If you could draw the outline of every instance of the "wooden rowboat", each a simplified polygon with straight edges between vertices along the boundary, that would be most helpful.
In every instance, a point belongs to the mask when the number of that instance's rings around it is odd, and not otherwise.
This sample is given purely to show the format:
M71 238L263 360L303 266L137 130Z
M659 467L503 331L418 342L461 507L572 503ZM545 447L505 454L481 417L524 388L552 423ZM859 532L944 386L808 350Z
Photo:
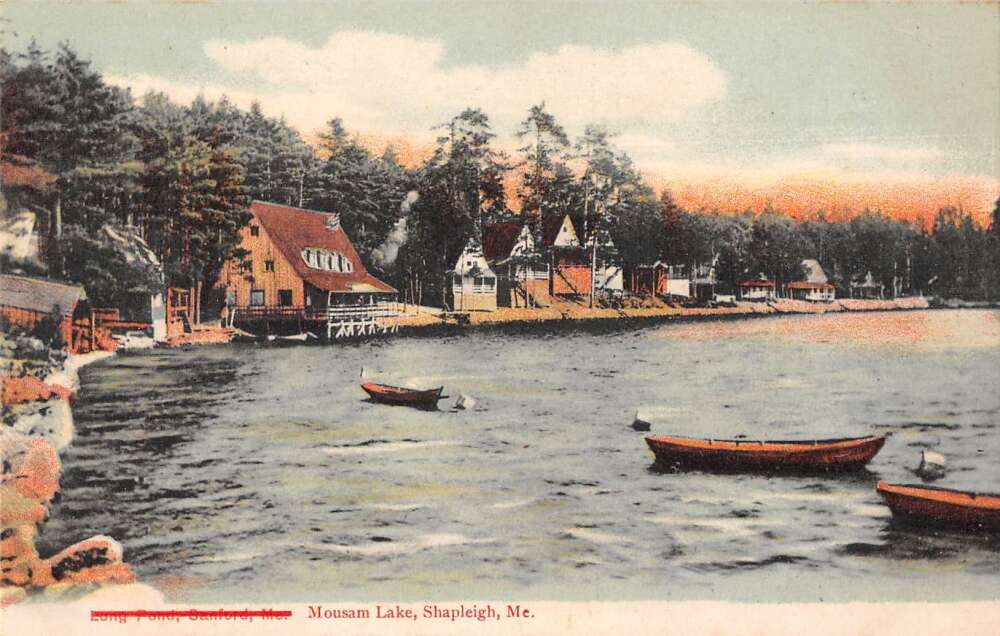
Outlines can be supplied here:
M655 456L657 465L666 468L689 468L724 471L774 471L825 472L859 470L872 459L884 445L885 437L868 436L864 437L806 441L759 441L728 439L724 440L700 439L672 436L649 436L644 439Z
M921 485L902 485L880 482L876 489L889 507L895 517L905 521L930 525L983 530L1000 533L1000 494L985 494Z
M436 409L438 401L442 399L443 387L427 390L420 390L374 383L364 383L360 386L370 397L372 401L385 404L407 406L429 409Z

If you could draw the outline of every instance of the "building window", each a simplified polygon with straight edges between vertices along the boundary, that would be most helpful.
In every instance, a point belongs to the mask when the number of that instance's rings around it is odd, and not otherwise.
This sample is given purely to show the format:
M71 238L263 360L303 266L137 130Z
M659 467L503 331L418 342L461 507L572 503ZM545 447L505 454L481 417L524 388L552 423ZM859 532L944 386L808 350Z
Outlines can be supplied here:
M489 293L493 291L495 286L495 278L491 277L474 277L474 284L473 291L479 293Z
M292 290L283 289L278 291L278 304L281 306L292 306Z
M251 236L255 237L259 236L260 232L260 230L259 226L255 225L251 225L250 228L250 232Z
M266 260L265 263L265 271L268 272L274 272L275 270L274 265L274 261L272 260Z
M453 274L453 286L458 287L462 287L463 283L463 280L461 275L456 273L457 274Z
M250 306L264 306L264 290L251 290L250 295Z
M352 262L340 253L322 248L306 248L301 251L301 256L304 262L311 268L324 270L339 273L349 273L353 272L353 266Z
M252 272L253 268L253 262L250 258L246 260L242 261L241 266L240 264L241 271L246 272Z

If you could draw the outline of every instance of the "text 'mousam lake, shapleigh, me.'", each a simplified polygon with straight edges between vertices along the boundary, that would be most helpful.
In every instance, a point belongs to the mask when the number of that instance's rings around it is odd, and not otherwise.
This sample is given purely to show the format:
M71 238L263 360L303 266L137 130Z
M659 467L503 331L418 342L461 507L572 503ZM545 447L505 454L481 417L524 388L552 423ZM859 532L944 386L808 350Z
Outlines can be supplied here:
M42 553L99 532L118 538L140 579L163 590L170 600L190 602L534 599L561 600L719 599L739 601L966 600L995 598L1000 587L1000 538L898 527L873 488L879 480L920 483L912 472L924 447L946 455L950 472L937 485L980 491L1000 491L1000 311L951 310L764 318L751 320L548 329L481 329L450 335L288 348L234 346L124 354L84 369L76 416L77 439L64 455L63 496L39 540ZM637 408L652 422L652 433L720 438L805 439L891 433L883 451L860 473L830 477L667 473L654 470L642 435L629 427ZM361 372L391 384L446 387L442 412L430 412L371 404L359 387ZM479 401L473 412L448 411L459 392Z

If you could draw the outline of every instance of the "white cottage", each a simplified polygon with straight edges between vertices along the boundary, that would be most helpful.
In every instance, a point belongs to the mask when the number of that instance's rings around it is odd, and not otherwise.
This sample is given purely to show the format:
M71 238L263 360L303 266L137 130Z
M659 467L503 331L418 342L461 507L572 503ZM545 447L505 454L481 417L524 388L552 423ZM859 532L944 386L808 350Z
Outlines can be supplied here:
M495 311L497 307L497 276L490 267L477 241L471 239L460 256L452 273L452 306L454 311Z
M759 278L743 281L739 283L740 293L740 299L745 301L754 302L764 302L775 299L775 282L764 278L762 274Z
M617 295L623 294L624 289L624 279L622 267L613 261L610 257L601 255L615 254L616 250L613 240L609 237L604 237L598 245L597 254L594 265L594 287L596 293L607 292ZM588 250L592 258L595 252L594 247L594 234L588 241Z
M513 307L530 307L548 304L548 289L549 269L548 265L540 262L533 233L527 224L507 222L486 226L483 230L483 253L489 265L498 275L498 304Z
M793 299L805 300L815 302L831 302L835 300L835 287L830 283L820 263L814 259L804 259L800 265L806 274L806 280L789 283L786 287Z

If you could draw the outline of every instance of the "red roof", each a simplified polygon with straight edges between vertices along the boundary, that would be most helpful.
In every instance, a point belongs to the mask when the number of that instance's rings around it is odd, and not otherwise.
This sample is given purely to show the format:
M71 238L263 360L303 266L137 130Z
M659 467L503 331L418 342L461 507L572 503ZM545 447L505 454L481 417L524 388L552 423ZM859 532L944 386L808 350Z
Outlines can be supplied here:
M482 235L483 253L487 260L492 261L509 257L514 246L522 230L523 225L513 222L499 223L483 227L483 237Z
M750 280L739 283L740 287L774 287L774 282L769 280L759 279L753 279L755 280Z
M795 281L787 285L787 288L792 289L835 289L834 285L823 282L801 281Z
M342 227L331 230L326 223L336 215L269 203L254 201L249 210L265 229L272 241L280 250L300 278L319 289L341 293L396 293L397 290L369 274ZM353 271L349 273L337 273L309 267L302 258L302 250L306 248L320 248L340 253L351 262Z

